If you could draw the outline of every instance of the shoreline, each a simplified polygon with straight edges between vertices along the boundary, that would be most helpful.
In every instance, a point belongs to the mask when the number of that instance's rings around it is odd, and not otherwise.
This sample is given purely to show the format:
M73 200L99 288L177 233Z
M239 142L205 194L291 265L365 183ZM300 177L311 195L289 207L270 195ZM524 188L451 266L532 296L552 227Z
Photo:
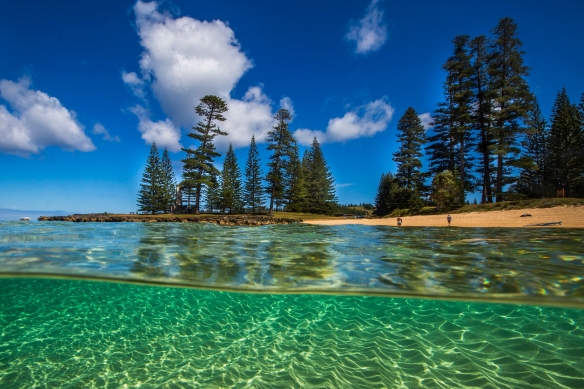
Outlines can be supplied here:
M513 210L492 211L488 212L453 213L451 227L465 227L476 228L491 227L514 228L584 228L584 207L568 206L561 206L550 208L537 208ZM339 225L354 224L378 226L397 226L396 218L381 218L377 219L348 219L326 220L315 220L305 219L303 223L321 225ZM446 219L447 213L437 215L402 216L403 222L402 227L449 227ZM548 223L562 221L562 225L540 226L528 226L532 224ZM522 214L530 214L530 217L521 217Z
M54 216L40 216L37 221L58 221L79 223L80 222L124 222L147 223L166 223L170 222L193 223L209 223L224 226L258 226L276 224L291 224L301 222L303 219L278 218L262 216L219 215L204 215L190 216L166 214L163 218L153 215L111 215L88 214L84 215Z

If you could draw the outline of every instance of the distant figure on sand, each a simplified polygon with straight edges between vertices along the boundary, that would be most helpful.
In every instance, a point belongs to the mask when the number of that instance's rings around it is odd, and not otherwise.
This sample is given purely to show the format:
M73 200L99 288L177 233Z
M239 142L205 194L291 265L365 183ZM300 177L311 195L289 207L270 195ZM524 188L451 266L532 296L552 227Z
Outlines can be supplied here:
M452 225L451 224L452 218L450 214L448 214L447 217L448 226Z
M397 226L400 227L401 227L402 221L401 215L398 215L397 220L396 218L397 222Z

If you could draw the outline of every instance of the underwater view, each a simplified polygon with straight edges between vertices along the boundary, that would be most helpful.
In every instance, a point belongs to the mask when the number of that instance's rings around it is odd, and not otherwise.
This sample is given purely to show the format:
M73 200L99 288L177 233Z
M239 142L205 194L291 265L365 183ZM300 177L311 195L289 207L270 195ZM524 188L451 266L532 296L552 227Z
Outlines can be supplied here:
M584 388L584 270L583 229L511 229L403 228L350 225L329 227L298 224L257 227L226 227L193 223L116 223L0 222L0 388L138 387L143 388L269 388L292 387L325 388Z

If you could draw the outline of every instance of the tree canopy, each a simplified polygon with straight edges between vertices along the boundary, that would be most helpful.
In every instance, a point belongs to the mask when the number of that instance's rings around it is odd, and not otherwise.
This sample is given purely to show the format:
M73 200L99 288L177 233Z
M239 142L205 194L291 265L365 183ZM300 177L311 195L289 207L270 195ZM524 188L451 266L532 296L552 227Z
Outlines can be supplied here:
M198 141L199 145L195 150L188 148L181 148L187 155L183 161L183 186L195 189L195 214L200 213L200 200L203 187L213 185L213 182L220 173L213 163L214 159L222 155L216 151L213 141L216 136L222 136L229 135L225 132L221 131L216 122L225 121L226 119L222 114L229 110L225 101L219 97L212 95L206 95L200 99L200 103L195 109L196 113L203 119L193 128L193 132L189 133L188 136Z

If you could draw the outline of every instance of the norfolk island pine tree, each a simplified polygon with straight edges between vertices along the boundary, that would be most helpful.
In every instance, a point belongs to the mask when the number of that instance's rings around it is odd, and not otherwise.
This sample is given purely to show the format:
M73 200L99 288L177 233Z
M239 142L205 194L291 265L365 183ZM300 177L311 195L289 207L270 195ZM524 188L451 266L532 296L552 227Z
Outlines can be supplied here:
M137 204L139 207L139 211L154 214L163 209L163 188L161 180L162 174L162 168L160 159L157 148L154 142L151 147L142 178L140 188L138 195Z
M263 174L261 168L260 159L255 140L255 136L252 136L245 171L245 180L243 190L243 200L245 205L251 208L253 215L256 211L256 209L262 206L264 202L264 191L262 185L262 180Z
M218 169L213 165L213 160L222 154L215 151L215 147L213 141L216 136L220 135L225 136L229 134L220 130L215 121L224 121L226 120L222 114L228 110L226 103L223 99L213 95L207 95L200 99L200 103L195 109L198 115L203 118L188 136L201 142L195 151L186 147L181 149L187 153L187 157L182 162L184 163L183 170L184 183L195 189L195 214L200 214L200 201L203 187L211 185L213 182L212 177L217 177L220 173Z

